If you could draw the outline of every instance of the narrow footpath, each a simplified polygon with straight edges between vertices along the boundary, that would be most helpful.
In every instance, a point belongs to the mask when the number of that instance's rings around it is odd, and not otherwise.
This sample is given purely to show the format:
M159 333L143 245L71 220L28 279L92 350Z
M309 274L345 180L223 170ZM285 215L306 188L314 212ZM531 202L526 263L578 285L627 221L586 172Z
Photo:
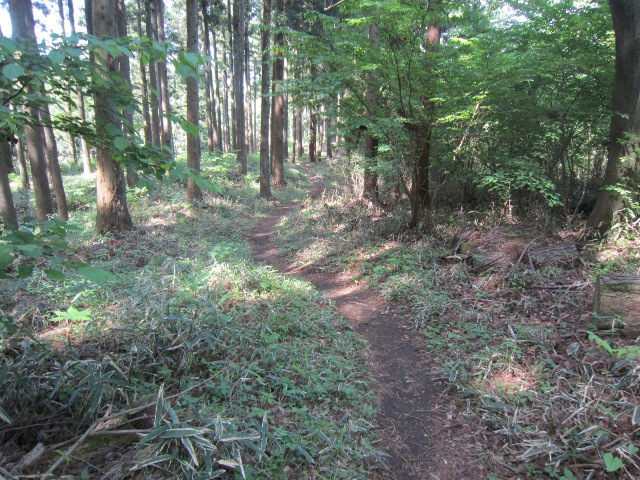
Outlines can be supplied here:
M425 360L414 340L416 333L412 330L410 318L394 313L384 299L376 292L367 288L364 281L356 285L352 280L309 267L301 268L283 259L274 241L274 229L282 217L299 208L296 203L282 206L259 222L253 231L250 239L255 260L272 266L281 272L311 281L327 298L333 299L339 313L348 319L359 334L368 342L370 347L369 364L371 373L376 381L372 386L379 398L380 406L376 422L382 444L377 446L388 452L387 468L383 468L371 478L406 480L428 479L445 480L457 478L474 479L476 475L458 477L466 468L455 468L455 460L451 462L442 459L444 445L434 441L434 432L440 430L440 422L434 422L433 404L436 395ZM312 199L319 198L324 190L324 185L321 177L311 176L313 187L310 195ZM457 452L447 452L455 459Z

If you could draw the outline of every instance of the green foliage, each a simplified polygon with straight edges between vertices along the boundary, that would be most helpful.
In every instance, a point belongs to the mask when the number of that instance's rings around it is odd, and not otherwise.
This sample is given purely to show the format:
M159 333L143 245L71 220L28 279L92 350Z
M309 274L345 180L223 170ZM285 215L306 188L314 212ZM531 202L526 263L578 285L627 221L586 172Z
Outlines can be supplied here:
M36 266L48 277L53 280L61 281L66 279L65 271L70 270L99 285L103 285L108 281L113 279L113 275L105 270L93 267L81 261L74 260L69 255L71 248L67 240L68 233L79 228L65 222L53 219L38 224L32 219L25 219L26 223L16 230L11 230L0 237L0 280L29 277L33 272Z
M506 201L510 199L514 192L526 192L536 194L543 198L547 207L554 207L563 205L561 201L555 186L544 174L539 166L526 162L513 160L515 161L505 162L506 166L492 171L477 172L474 181L477 186L495 194L498 200L502 201Z

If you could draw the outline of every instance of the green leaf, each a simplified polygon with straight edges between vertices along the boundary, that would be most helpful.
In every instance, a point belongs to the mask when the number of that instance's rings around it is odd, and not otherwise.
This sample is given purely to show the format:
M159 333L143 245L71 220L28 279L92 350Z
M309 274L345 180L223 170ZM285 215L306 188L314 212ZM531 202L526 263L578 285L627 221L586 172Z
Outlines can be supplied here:
M185 121L182 125L183 129L189 134L193 136L199 136L199 131L198 127L191 123Z
M24 70L21 66L14 63L9 63L11 64L5 65L2 69L2 73L8 80L13 81L17 79L24 74Z
M77 267L76 271L81 275L87 279L99 285L104 285L108 281L112 280L116 277L112 273L98 268L87 266Z
M141 469L141 468L163 462L170 461L174 459L175 455L165 454L161 455L147 459L136 464L131 470Z
M66 279L66 277L62 271L55 269L45 269L44 272L46 276L55 281L62 281Z
M34 268L34 264L26 264L28 265L20 266L18 269L18 276L21 278L25 278L29 277L32 273Z
M130 142L128 138L120 136L119 136L114 139L114 146L121 152L125 150L130 144Z
M40 258L43 254L42 248L36 245L27 244L25 245L17 245L16 248L26 255L33 258Z
M175 428L173 429L169 429L160 435L161 438L181 438L198 435L202 433L202 429L190 428Z
M12 423L12 420L8 413L1 407L0 408L0 420L2 420L7 423Z
M58 50L51 50L47 55L51 62L55 64L59 64L63 62L65 57L63 53Z
M614 472L622 468L623 464L622 460L618 457L614 457L609 451L603 455L603 460L605 464L606 470L608 472Z
M4 268L8 266L13 262L14 258L12 252L14 248L12 245L0 245L0 268Z

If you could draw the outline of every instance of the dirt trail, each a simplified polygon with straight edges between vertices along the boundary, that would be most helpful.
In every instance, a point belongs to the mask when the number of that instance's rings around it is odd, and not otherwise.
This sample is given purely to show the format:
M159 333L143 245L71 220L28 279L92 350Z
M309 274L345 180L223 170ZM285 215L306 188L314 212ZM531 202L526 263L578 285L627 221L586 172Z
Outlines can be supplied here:
M251 240L255 260L271 265L283 273L292 274L310 281L327 297L334 301L338 311L350 321L358 333L369 343L371 352L369 360L371 371L377 381L374 387L379 396L381 408L376 423L384 443L383 447L391 454L387 461L389 469L381 470L377 477L387 479L437 479L456 478L435 474L434 455L432 437L433 427L432 402L434 398L434 389L422 355L412 340L416 333L412 332L410 319L394 313L381 297L362 283L355 285L353 281L311 268L301 268L288 263L281 257L273 239L274 228L282 217L300 206L292 204L282 206L259 223L252 233ZM313 176L311 198L318 198L324 189L321 177Z

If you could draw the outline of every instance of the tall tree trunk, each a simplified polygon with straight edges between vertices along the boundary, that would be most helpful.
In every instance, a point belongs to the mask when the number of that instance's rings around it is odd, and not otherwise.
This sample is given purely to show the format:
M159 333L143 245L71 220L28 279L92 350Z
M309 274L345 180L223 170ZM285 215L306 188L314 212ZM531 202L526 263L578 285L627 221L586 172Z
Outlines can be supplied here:
M245 67L244 65L246 88L246 108L245 108L247 119L248 137L247 142L248 146L248 150L251 154L256 152L255 135L255 128L253 120L253 90L251 82L251 73L250 62L251 58L249 46L249 28L245 27L244 48L244 57ZM245 26L250 21L245 17Z
M213 47L214 69L215 95L215 113L217 120L217 125L218 127L216 149L223 151L223 131L224 131L222 123L222 105L220 89L220 84L218 60L218 44L215 30L213 33Z
M151 115L150 110L148 86L149 85L146 67L142 55L139 55L139 67L141 82L142 107L143 125L145 144L152 145L153 141L152 134ZM137 0L137 28L138 38L143 36L142 22L143 18L143 11L141 3L141 0Z
M187 51L195 54L199 53L198 40L198 0L187 0L186 6L187 14ZM187 85L187 121L197 127L199 126L199 103L198 80L190 76L186 81ZM200 161L201 157L200 140L199 135L194 135L187 133L187 164L196 174L200 174ZM202 200L202 193L199 187L192 178L189 178L187 186L187 200L191 202Z
M636 0L609 0L616 43L616 54L613 99L613 114L610 126L609 156L604 179L604 188L599 192L595 206L587 222L587 226L593 234L604 236L612 226L614 214L622 208L625 200L610 188L622 182L636 186L638 176L638 165L637 158L640 145L640 3Z
M11 153L11 147L9 141L2 141L0 144L0 213L2 216L5 228L12 229L18 227L17 213L13 201L12 193L10 188L9 173L7 166L7 157L10 161Z
M27 164L25 150L25 146L24 137L20 137L18 143L16 146L19 170L20 174L22 187L25 189L30 189L30 183L27 168Z
M435 110L435 103L426 95L421 98L422 112L423 117L420 124L413 131L416 153L412 175L412 183L410 203L411 214L409 228L414 228L422 221L430 222L431 208L430 176L431 156L431 143L433 128L433 118ZM434 17L433 24L427 27L426 38L427 52L435 52L439 48L441 36L441 27L435 17L440 13L441 0L432 0L427 8ZM433 65L426 65L434 72ZM428 56L428 61L432 61L433 56Z
M326 149L327 157L329 158L333 158L333 130L332 119L328 115L325 120Z
M113 157L111 150L100 145L97 149L96 159L97 169L97 205L96 230L100 233L117 232L133 228L133 224L128 209L126 198L126 185L123 171ZM95 36L102 40L110 39L117 36L117 23L118 10L116 0L92 0L92 23ZM113 99L113 94L107 89L99 86L94 88L95 120L97 131L107 131L108 127L119 124ZM118 70L118 59L114 58L105 50L100 50L97 54L100 58L95 60L100 62L109 74L115 74Z
M296 131L295 148L296 146L299 161L301 161L304 154L304 146L303 137L304 133L303 128L303 108L296 108L296 123L297 121Z
M241 174L247 174L247 150L245 132L244 89L244 62L243 57L244 53L245 23L245 0L234 0L233 9L233 29L234 37L233 41L234 59L234 86L236 130L236 158L241 167Z
M151 126L153 145L157 147L161 147L161 135L162 129L159 110L160 104L158 95L159 91L159 85L156 64L154 61L149 61L149 100L151 115ZM155 21L155 0L145 0L146 24L146 34L149 39L153 40L157 40L157 33Z
M378 202L379 198L377 167L377 158L378 140L368 128L364 140L364 159L363 198L371 201ZM371 111L375 112L378 104L378 98L373 89L377 83L372 73L367 78L369 85L366 95L366 99ZM379 31L377 25L371 25L368 32L369 40L375 49L379 49L380 41Z
M71 158L71 160L74 165L77 164L77 154L76 141L74 135L70 132L68 132L67 136L69 151ZM66 29L64 7L64 0L57 0L58 11L61 21L62 34L65 38L67 36ZM72 104L69 98L66 102L66 112L69 117L72 117L73 111ZM68 91L69 97L70 97L71 91Z
M205 89L206 103L207 144L207 146L209 153L213 153L216 143L214 127L215 125L215 115L213 101L213 83L212 66L210 62L206 66L206 85ZM211 50L209 36L210 36L209 27L209 22L206 2L202 2L203 31L203 36L204 54L207 58L211 56Z
M169 155L173 158L173 135L171 119L171 108L167 70L166 59L162 59L157 62L157 68L158 82L162 114L160 117L161 127L161 142L165 154ZM165 11L164 0L156 0L156 16L157 40L162 43L166 41L164 12Z
M289 157L289 149L288 151L289 139L290 128L289 119L289 98L288 94L284 94L283 97L283 153L285 162ZM288 71L287 73L288 65L286 58L283 67L283 76L285 83L288 78Z
M308 137L309 144L308 148L309 152L309 160L312 164L316 162L316 144L317 128L316 124L317 120L317 114L315 113L315 109L311 108L309 112L309 139Z
M117 16L116 23L117 37L123 37L128 36L127 18L125 0L116 0ZM131 89L131 68L129 56L123 55L118 58L118 67L121 77ZM133 114L129 111L124 111L125 121L125 125L123 125L124 136L129 137L134 128L134 121ZM128 186L132 188L137 184L138 176L134 168L128 166L126 170L126 181Z
M25 125L25 134L30 164L36 204L36 214L38 221L46 221L53 212L53 204L47 176L46 160L44 151L42 147L45 143L43 128L40 125L38 108L25 105L23 111L34 123ZM32 40L35 49L35 25L31 0L9 0L9 10L11 18L13 36L17 38L23 38ZM35 96L38 92L28 91Z
M271 197L270 180L270 159L269 136L270 130L269 126L270 108L270 67L270 57L269 53L270 43L271 15L271 0L262 0L262 6L263 10L262 19L261 52L262 73L261 80L261 94L260 149L260 197Z
M91 160L89 144L82 135L80 138L80 145L82 154L83 168L83 173L87 175L91 174L92 167L91 166ZM82 92L78 90L77 95L77 102L79 121L86 122L86 114L84 96ZM67 0L69 21L72 35L76 35L75 16L73 0ZM91 5L90 0L85 1L85 9L87 3Z
M273 170L272 172L274 185L280 186L285 184L284 173L284 142L283 133L284 121L283 117L284 111L283 83L284 77L284 65L283 50L285 38L284 33L280 28L274 36L274 53L273 78L273 117L271 121L271 146L272 158L271 162ZM283 26L284 8L284 0L275 0L275 22L277 27Z
M59 217L63 220L68 220L69 216L63 181L59 163L59 155L57 143L51 121L49 106L46 104L40 107L40 115L41 123L44 127L44 136L46 144L46 151L47 167L55 195L55 199Z
M224 138L224 148L225 152L229 152L233 148L235 148L235 143L233 126L233 122L230 113L230 105L231 101L229 75L229 65L227 62L227 55L226 50L223 46L222 51L222 61L226 68L224 68L223 83L223 112L225 129Z
M293 138L292 149L291 161L294 165L296 163L297 149L297 142L296 144L297 138L297 124L296 113L297 109L294 109L292 115L292 134Z

